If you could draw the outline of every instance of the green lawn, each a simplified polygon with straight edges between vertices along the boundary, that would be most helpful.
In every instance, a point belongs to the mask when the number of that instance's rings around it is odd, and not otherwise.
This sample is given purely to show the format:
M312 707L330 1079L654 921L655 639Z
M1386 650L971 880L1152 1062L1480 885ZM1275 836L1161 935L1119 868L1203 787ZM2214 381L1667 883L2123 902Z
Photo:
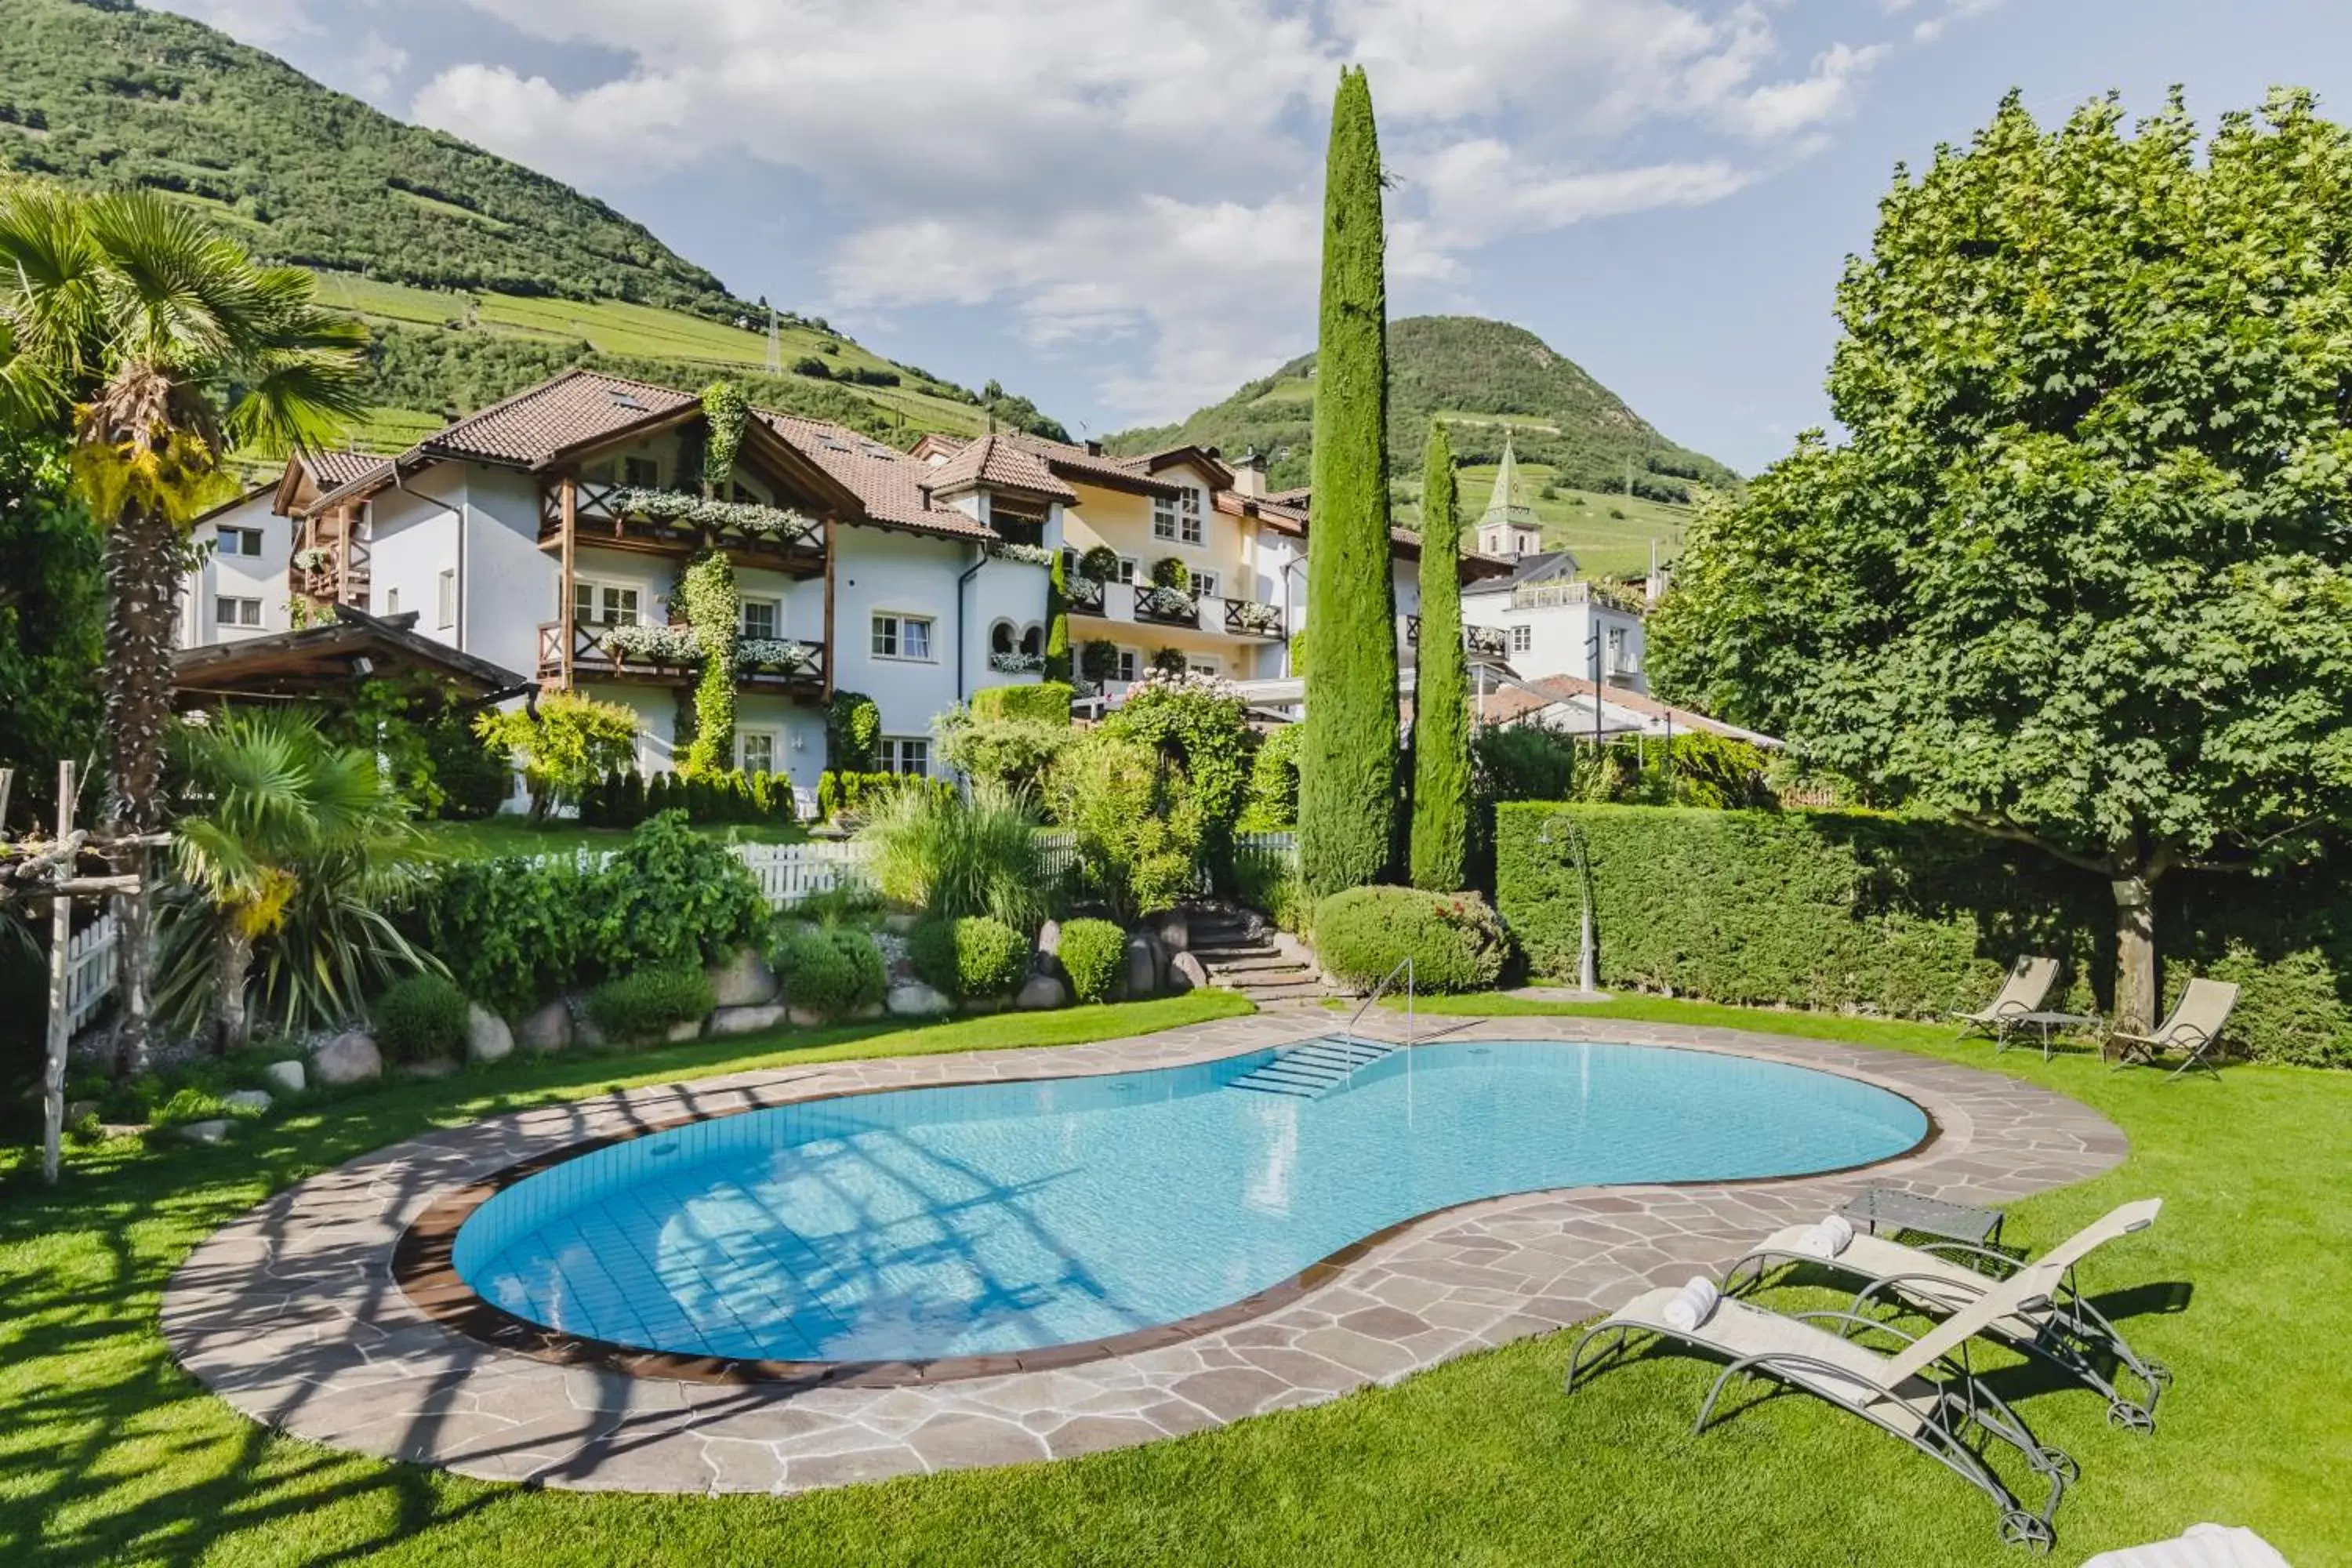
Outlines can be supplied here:
M534 825L521 816L501 815L486 820L467 822L432 822L420 825L428 844L438 853L462 858L562 854L583 849L609 849L625 843L630 834L628 829L583 827L567 820ZM792 843L806 840L806 831L793 825L735 825L700 827L696 832L725 843Z
M1423 1564L1932 1565L2011 1563L1979 1495L1895 1441L1801 1397L1767 1399L1696 1439L1688 1426L1714 1368L1685 1356L1655 1355L1611 1371L1570 1399L1558 1389L1570 1336L1526 1341L1320 1407L1073 1462L915 1479L790 1499L592 1496L497 1487L340 1454L264 1433L173 1369L153 1326L168 1270L200 1237L279 1185L397 1137L509 1106L740 1065L740 1047L705 1044L634 1058L555 1058L436 1084L404 1085L253 1131L220 1152L108 1146L79 1153L62 1197L14 1187L0 1214L0 1546L15 1563L542 1564ZM2343 1185L2352 1146L2352 1075L2240 1067L2216 1084L2008 1055L1999 1068L2093 1103L2126 1129L2135 1152L2117 1173L2016 1205L2009 1235L2040 1246L2127 1196L2164 1195L2164 1219L2101 1259L2089 1282L2140 1344L2179 1373L2153 1439L2111 1431L2095 1397L2000 1373L2041 1436L2079 1458L2085 1478L2060 1511L2058 1563L2210 1519L2255 1525L2301 1568L2352 1562L2338 1494L2352 1460L2337 1348L2352 1337L2352 1226ZM1129 1008L989 1018L894 1035L838 1031L810 1048L835 1055L954 1049L1129 1032L1216 1005L1191 997ZM1989 1048L1928 1027L1642 1001L1559 1011L1821 1034L1990 1065ZM756 1060L807 1059L770 1047Z

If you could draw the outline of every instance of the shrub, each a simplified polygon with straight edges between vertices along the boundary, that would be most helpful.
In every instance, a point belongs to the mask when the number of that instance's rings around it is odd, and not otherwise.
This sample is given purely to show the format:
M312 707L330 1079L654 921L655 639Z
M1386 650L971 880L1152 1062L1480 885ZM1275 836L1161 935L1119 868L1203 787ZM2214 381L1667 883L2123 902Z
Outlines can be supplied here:
M951 921L927 921L911 934L909 955L919 975L943 994L959 1000L998 998L1017 989L1028 966L1029 948L1026 938L1013 927L987 917L969 917Z
M1117 552L1107 545L1098 544L1086 551L1079 562L1079 574L1090 582L1106 584L1117 579L1120 567L1120 560Z
M1072 691L1066 684L1050 680L1033 685L1008 685L983 689L971 695L971 709L973 718L984 720L1026 720L1069 726Z
M942 919L985 915L1025 932L1044 917L1046 886L1035 840L1036 818L1024 801L996 786L978 785L968 799L950 791L897 790L859 834L859 841L872 847L871 875L887 899Z
M582 793L609 770L632 764L638 724L634 710L565 689L544 694L537 703L537 717L521 708L481 713L475 721L475 731L486 747L521 758L534 820L543 820L554 805L577 802Z
M1311 910L1294 856L1275 851L1246 849L1237 852L1234 864L1235 898L1244 906L1263 912L1281 930L1302 934L1309 930Z
M1091 639L1082 646L1079 656L1079 672L1087 680L1098 686L1116 679L1119 668L1119 649L1116 644L1106 639Z
M624 1043L657 1037L674 1025L705 1017L715 1005L714 991L706 974L698 968L682 969L651 969L609 980L590 993L587 1006L590 1018L609 1039Z
M154 1126L169 1128L206 1121L229 1119L236 1114L218 1094L209 1089L191 1085L178 1089L144 1118Z
M467 1011L467 999L455 984L437 975L417 975L394 984L379 997L373 1011L373 1035L385 1058L395 1062L415 1062L453 1056L464 1039Z
M1351 985L1368 988L1381 982L1404 959L1413 961L1413 985L1420 992L1459 992L1489 988L1501 976L1509 950L1509 939L1500 920L1482 898L1473 893L1436 893L1391 886L1349 889L1320 901L1313 910L1317 952L1327 970Z
M758 939L767 924L768 910L757 882L740 859L721 845L693 833L682 813L668 810L640 826L594 878L593 926L587 936L589 956L608 973L628 973L640 969L680 969L717 961L726 953Z
M1150 570L1150 581L1153 586L1189 592L1192 578L1190 569L1184 560L1171 555L1162 557L1153 563Z
M437 815L449 820L481 820L493 816L510 792L513 763L505 746L481 743L459 722L446 720L425 726L425 740L427 756L442 797Z
M1033 790L1077 732L1069 724L1066 698L1061 719L983 717L977 695L971 709L954 708L940 715L933 725L942 760L974 781L1011 791ZM1000 688L995 690L1025 690L1029 688Z
M1150 668L1160 675L1173 678L1181 677L1188 673L1189 664L1184 649L1172 646L1167 646L1155 650L1150 657L1149 664Z
M1202 837L1202 813L1182 769L1167 765L1152 745L1097 728L1069 748L1050 780L1055 816L1075 837L1074 879L1083 890L1105 901L1122 921L1168 909L1196 889L1196 859Z
M872 938L863 931L845 926L796 925L784 934L772 954L773 964L785 984L787 999L793 1006L835 1017L882 1002L887 985L882 956Z
M1231 683L1186 672L1169 677L1157 671L1135 688L1101 727L1107 734L1148 744L1182 767L1201 819L1200 857L1223 884L1230 859L1234 824L1242 812L1258 739L1247 723L1245 704Z
M1296 826L1298 789L1298 755L1305 731L1300 724L1281 725L1265 736L1252 761L1246 799L1236 827L1242 832L1266 832L1289 830Z
M837 689L831 700L827 716L827 762L832 770L844 773L863 773L871 769L880 736L881 721L877 704L863 693Z
M1100 1003L1110 999L1118 984L1124 961L1124 931L1112 921L1080 918L1062 924L1056 956L1067 975L1075 999L1082 1003Z

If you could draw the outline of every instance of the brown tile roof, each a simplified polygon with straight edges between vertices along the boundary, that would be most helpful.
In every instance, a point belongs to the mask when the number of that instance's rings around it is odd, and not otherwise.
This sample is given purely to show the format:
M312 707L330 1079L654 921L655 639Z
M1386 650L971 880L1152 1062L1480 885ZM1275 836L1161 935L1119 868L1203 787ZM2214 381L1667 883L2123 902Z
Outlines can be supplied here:
M1486 722L1497 724L1514 723L1554 704L1591 696L1596 685L1584 677L1553 676L1528 681L1521 687L1508 687L1487 694L1483 700ZM1779 742L1687 709L1680 708L1622 687L1605 684L1599 689L1602 701L1653 719L1670 719L1675 728L1738 738L1754 738L1776 746Z
M1003 437L1042 457L1052 469L1066 479L1142 494L1173 496L1180 494L1182 487L1151 476L1143 458L1124 458L1093 452L1080 445L1055 441L1025 433L1006 433Z
M370 475L385 467L389 460L381 455L331 448L304 454L303 459L322 489L338 488Z
M993 530L961 510L932 501L929 491L937 468L842 426L762 411L758 415L772 430L856 496L870 520L883 525L983 541L998 538Z
M941 463L928 466L929 486L935 493L945 493L976 484L1015 489L1066 503L1076 503L1077 493L1053 473L1043 458L995 433L970 441Z
M421 442L417 450L427 454L536 467L581 446L619 436L699 405L697 395L647 383L574 369L461 419Z

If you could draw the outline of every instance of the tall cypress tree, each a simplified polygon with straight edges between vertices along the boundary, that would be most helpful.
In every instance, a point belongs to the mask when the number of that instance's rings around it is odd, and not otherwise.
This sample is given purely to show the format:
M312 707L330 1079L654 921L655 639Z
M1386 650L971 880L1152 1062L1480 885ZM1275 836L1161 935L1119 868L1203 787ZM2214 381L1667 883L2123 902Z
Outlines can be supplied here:
M1306 731L1300 760L1299 851L1303 881L1315 898L1381 879L1389 868L1394 839L1398 765L1397 649L1387 518L1385 298L1381 168L1369 82L1360 68L1342 69L1336 96L1328 156L1320 312L1314 415L1307 621L1316 650L1306 679Z
M1414 709L1414 765L1410 850L1410 878L1415 888L1451 892L1465 887L1471 794L1466 666L1461 620L1458 523L1454 459L1446 429L1441 421L1433 425L1425 458L1420 575L1421 622Z
M1047 608L1047 634L1045 649L1045 679L1049 681L1069 682L1073 673L1068 622L1068 608L1064 556L1057 552L1049 572Z

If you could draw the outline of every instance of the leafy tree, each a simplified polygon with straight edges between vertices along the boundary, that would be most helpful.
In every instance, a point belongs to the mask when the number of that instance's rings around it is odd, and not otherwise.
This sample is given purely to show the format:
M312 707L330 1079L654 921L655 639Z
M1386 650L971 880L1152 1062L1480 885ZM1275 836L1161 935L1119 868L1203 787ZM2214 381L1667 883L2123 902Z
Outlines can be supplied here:
M1811 434L1742 499L1698 523L1652 637L1653 674L1677 697L1785 736L1818 762L1921 807L2042 848L2108 881L2117 912L2119 1021L2146 1026L2158 1002L2153 891L2168 872L2188 866L2263 867L2352 808L2352 141L2298 92L2278 92L2257 117L2227 115L2200 159L2194 128L2178 99L2127 137L2112 98L2084 106L2061 132L2043 132L2012 96L1967 150L1943 149L1922 178L1897 172L1869 258L1851 262L1838 293L1843 327L1828 384L1843 445Z
M1458 521L1453 453L1444 424L1433 421L1425 456L1420 582L1422 634L1419 644L1414 708L1414 770L1410 840L1410 870L1412 886L1433 891L1454 891L1465 886L1469 837L1471 784L1466 655L1462 637Z
M0 558L8 563L0 576L0 762L17 769L11 809L20 822L53 823L55 762L86 757L93 748L100 712L96 680L105 614L100 538L71 490L64 444L50 437L16 436L0 428Z
M607 771L633 766L638 721L631 708L561 689L540 697L535 716L527 707L484 712L475 719L475 732L487 747L500 749L521 760L534 822L543 821L556 805L573 803Z
M880 738L880 717L877 705L866 694L843 689L834 692L828 710L827 733L828 761L831 770L851 773L871 771Z
M1321 652L1306 679L1306 737L1302 749L1299 843L1302 877L1316 898L1381 879L1388 868L1393 843L1398 766L1397 656L1387 513L1385 292L1380 162L1369 83L1361 68L1343 69L1335 100L1328 158L1318 377L1314 404L1313 514L1308 577L1308 620Z
M1088 894L1102 900L1123 924L1173 907L1194 890L1195 869L1203 831L1203 813L1187 775L1150 744L1097 728L1083 733L1061 758L1049 777L1049 801L1055 819L1072 831L1077 879Z
M1057 552L1049 570L1047 619L1048 629L1045 650L1045 680L1066 684L1073 675L1066 571L1063 555Z
M1135 687L1100 726L1108 734L1150 745L1190 779L1192 798L1201 816L1201 857L1223 884L1230 868L1234 825L1244 805L1257 740L1247 722L1245 702L1228 683L1187 672L1171 675L1157 670Z
M105 818L115 828L150 834L163 826L163 773L173 685L172 652L189 522L233 485L224 459L230 441L285 447L315 443L359 409L360 331L315 303L311 275L296 268L261 267L185 210L148 191L80 197L29 185L0 197L0 422L72 436L77 488L105 531L110 600L101 680L110 780ZM131 900L121 951L127 1065L144 1070L152 908L144 893Z

